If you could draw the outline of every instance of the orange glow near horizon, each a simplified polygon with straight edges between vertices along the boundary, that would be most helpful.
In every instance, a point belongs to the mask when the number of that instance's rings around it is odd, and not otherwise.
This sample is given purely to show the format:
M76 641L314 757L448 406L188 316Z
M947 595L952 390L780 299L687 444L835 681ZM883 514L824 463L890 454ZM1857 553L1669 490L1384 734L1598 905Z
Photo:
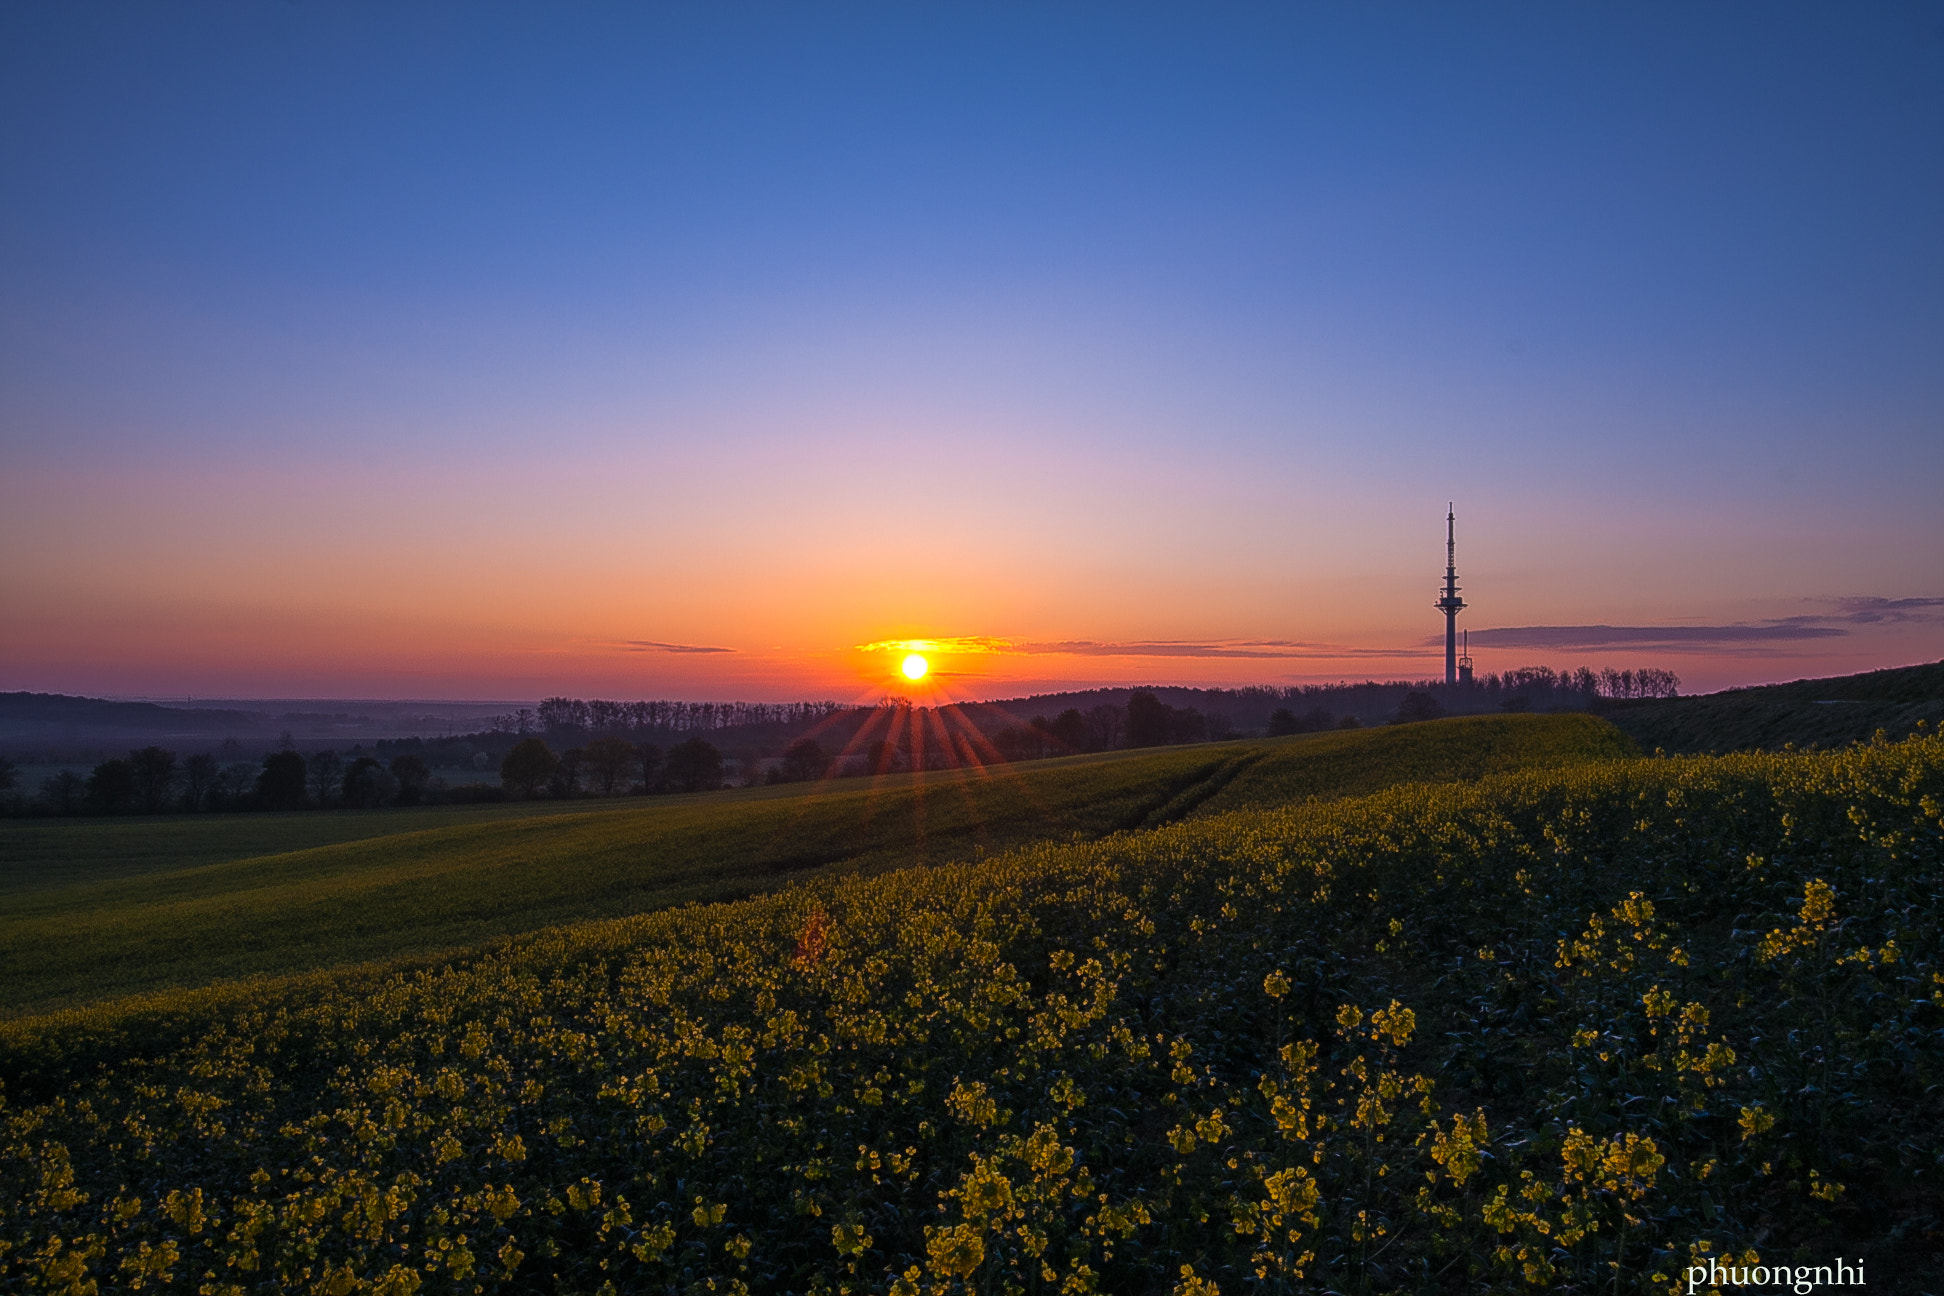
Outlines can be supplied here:
M265 468L198 475L182 468L82 472L27 463L0 475L0 548L38 557L0 567L0 689L126 697L492 699L526 703L547 696L777 700L815 698L993 699L1105 686L1243 686L1436 677L1442 670L1442 621L1430 606L1443 556L1443 500L1420 516L1391 501L1355 515L1236 507L1233 527L1188 513L1172 550L1119 531L1119 514L1069 535L1032 509L1026 523L963 543L948 529L917 559L883 556L880 517L866 530L841 521L820 546L771 548L774 529L811 521L758 489L776 516L755 527L743 512L710 519L679 498L657 526L707 538L675 563L637 533L627 471L535 464L522 483L401 473L364 487L341 466L298 476ZM1747 576L1760 544L1725 546L1707 529L1670 523L1643 540L1547 514L1508 519L1504 501L1481 501L1469 535L1461 500L1459 568L1471 606L1461 618L1481 673L1534 665L1675 669L1686 693L1935 660L1944 605L1933 602L1921 544L1888 545L1867 586L1819 547L1790 580L1903 598L1879 614L1866 599L1804 598L1771 583L1716 598L1708 583ZM1634 636L1601 643L1493 641L1507 626L1616 629ZM1617 578L1626 602L1591 593L1577 575L1619 549L1651 571ZM1680 626L1687 638L1642 643L1638 626ZM1695 624L1728 627L1717 642L1692 637ZM922 677L901 669L913 655L925 659Z

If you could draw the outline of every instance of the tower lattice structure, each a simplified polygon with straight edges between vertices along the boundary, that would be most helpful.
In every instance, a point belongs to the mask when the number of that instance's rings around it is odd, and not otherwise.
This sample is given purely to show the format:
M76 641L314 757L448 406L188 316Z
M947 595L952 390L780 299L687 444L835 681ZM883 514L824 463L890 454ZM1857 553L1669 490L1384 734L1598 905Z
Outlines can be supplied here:
M1448 687L1455 687L1459 681L1456 616L1466 605L1459 595L1455 566L1455 504L1448 504L1447 529L1447 564L1442 595L1434 605L1444 613L1446 620L1445 681Z

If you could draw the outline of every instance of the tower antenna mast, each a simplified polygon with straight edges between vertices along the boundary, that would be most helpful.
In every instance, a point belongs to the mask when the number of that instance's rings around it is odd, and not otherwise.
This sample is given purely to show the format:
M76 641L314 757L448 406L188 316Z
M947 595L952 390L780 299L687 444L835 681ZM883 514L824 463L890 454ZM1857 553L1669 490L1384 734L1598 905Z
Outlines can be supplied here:
M1449 687L1455 687L1458 682L1457 639L1456 616L1467 604L1459 597L1455 565L1455 504L1448 504L1447 529L1447 565L1442 596L1434 605L1446 615L1445 683Z

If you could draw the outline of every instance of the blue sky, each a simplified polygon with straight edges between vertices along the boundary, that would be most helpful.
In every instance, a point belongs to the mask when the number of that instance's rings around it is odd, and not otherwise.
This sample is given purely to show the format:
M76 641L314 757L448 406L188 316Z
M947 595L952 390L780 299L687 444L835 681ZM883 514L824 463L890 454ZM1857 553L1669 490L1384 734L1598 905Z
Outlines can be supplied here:
M24 614L0 641L1 686L136 693L306 686L367 696L609 683L615 692L790 693L845 676L848 647L898 636L993 636L1052 641L1285 639L1346 650L1273 670L1332 677L1373 651L1404 674L1426 634L1446 499L1461 500L1472 625L1749 625L1841 612L1837 599L1944 596L1944 5L1016 6L335 5L15 6L0 22L0 445L9 460L0 591ZM1731 682L1944 656L1924 612L1750 657L1747 638L1678 646L1689 678ZM730 644L738 658L645 676L584 646L617 638ZM115 643L167 610L166 664L135 665ZM376 664L304 654L322 624L352 628Z

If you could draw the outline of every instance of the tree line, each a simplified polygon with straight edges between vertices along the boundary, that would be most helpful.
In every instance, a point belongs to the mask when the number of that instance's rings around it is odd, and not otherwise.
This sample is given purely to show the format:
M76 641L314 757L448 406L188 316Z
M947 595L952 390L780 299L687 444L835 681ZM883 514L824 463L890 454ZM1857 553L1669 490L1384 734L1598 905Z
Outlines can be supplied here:
M588 733L688 733L761 726L797 727L811 724L849 708L835 701L809 701L777 704L748 702L692 702L668 700L625 702L598 699L583 700L557 696L544 699L537 707L495 717L494 726L497 731L521 734L578 731Z
M36 798L6 797L17 781L14 765L0 758L0 803L16 813L55 815L356 808L513 798L640 795L717 790L739 764L742 785L980 766L1070 754L1429 720L1448 714L1593 708L1606 701L1678 696L1679 676L1658 667L1627 670L1531 666L1452 685L1429 681L1196 690L1132 689L1124 702L1102 700L1021 721L1005 707L983 703L922 708L891 699L870 708L815 701L784 704L585 701L555 696L475 739L498 738L497 786L477 779L495 772L492 755L458 739L476 780L454 786L435 776L421 739L381 740L375 752L299 754L290 742L256 762L199 753L183 759L156 745L99 763L87 776L65 769L44 781ZM1160 693L1200 698L1208 708L1171 705ZM691 735L664 748L646 735ZM701 731L709 731L739 753L733 760Z
M407 751L386 759L356 752L347 759L328 749L306 755L288 747L257 760L220 761L213 753L197 753L184 758L157 745L97 763L87 775L65 769L42 781L37 798L4 802L13 813L56 816L351 809L520 798L709 791L723 785L724 762L720 751L699 736L675 745L665 755L659 747L606 736L556 754L537 735L516 742L499 764L499 787L476 783L447 787L418 753ZM19 780L14 762L0 757L0 794L11 792Z

